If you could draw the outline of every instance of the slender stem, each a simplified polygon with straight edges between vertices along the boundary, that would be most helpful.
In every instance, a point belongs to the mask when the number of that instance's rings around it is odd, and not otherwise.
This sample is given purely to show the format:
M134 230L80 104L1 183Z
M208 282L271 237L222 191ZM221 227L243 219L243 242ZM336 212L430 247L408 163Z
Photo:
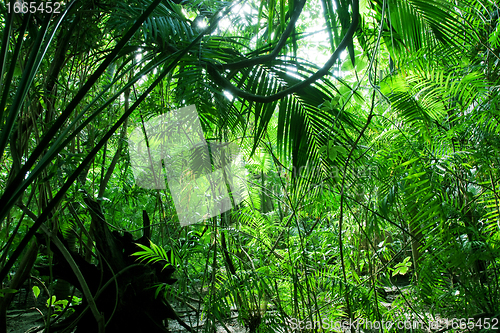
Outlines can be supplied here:
M344 194L346 179L347 169L350 161L359 141L370 124L373 117L373 112L375 104L375 95L376 91L373 89L371 108L365 125L360 132L358 136L353 144L345 163L343 172L342 179L340 194L340 206L339 229L339 239L340 255L342 271L344 282L346 286L348 282L346 273L344 256L343 251L343 247L342 232L344 213L343 215L344 198ZM349 299L349 293L346 293L345 299L347 311L350 318L352 314Z

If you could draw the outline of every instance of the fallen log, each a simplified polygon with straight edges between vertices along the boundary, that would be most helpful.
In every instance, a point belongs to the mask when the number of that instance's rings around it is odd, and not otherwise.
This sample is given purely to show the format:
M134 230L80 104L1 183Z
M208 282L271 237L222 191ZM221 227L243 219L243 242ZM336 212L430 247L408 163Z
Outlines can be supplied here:
M160 294L156 298L154 285L162 283L172 284L177 280L172 278L175 268L165 262L149 264L137 263L132 254L142 249L135 244L149 245L149 219L146 213L143 213L144 235L135 241L130 233L122 234L116 231L110 232L101 210L100 204L92 200L86 199L92 218L91 227L91 233L95 241L99 262L97 266L87 262L84 257L74 251L69 251L75 262L83 275L93 297L98 310L104 318L105 324L105 332L110 333L132 332L143 333L168 332L168 319L177 320L187 331L192 332L191 328L179 317L167 301ZM54 324L51 328L51 332L62 331L69 331L76 325L76 333L94 333L99 330L95 318L88 309L88 303L85 299L82 304L74 307L74 313L61 323ZM81 291L81 286L77 278L57 247L51 246L53 257L52 273L55 278L65 280ZM48 275L49 267L40 267L39 271L41 275Z

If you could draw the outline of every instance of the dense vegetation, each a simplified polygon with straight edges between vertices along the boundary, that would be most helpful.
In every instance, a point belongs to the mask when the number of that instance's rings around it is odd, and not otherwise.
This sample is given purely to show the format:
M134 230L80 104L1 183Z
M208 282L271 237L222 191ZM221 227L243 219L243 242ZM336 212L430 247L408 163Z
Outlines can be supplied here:
M45 293L54 303L72 295L71 302L59 302L55 312L63 317L72 312L62 308L81 302L88 320L97 322L93 332L113 332L112 314L122 315L118 295L127 296L136 280L121 271L142 272L152 264L170 263L166 279L151 280L144 290L155 290L148 303L162 299L197 314L184 322L198 332L226 330L232 312L250 332L291 331L298 321L334 322L341 320L394 321L412 318L428 323L438 318L498 319L500 312L500 244L500 111L499 107L500 7L493 0L332 0L202 1L142 0L136 1L76 0L62 3L60 13L19 13L23 5L2 3L0 71L0 332L7 332L6 310L23 287L36 296ZM135 129L145 135L148 120L194 104L211 156L218 142L237 146L245 163L246 177L235 187L243 197L229 210L182 226L171 189L144 189L136 184L128 139ZM150 315L147 305L136 304L136 322L162 324L163 318ZM112 303L99 302L98 294L117 289ZM49 311L44 310L46 332L57 327ZM56 263L65 262L69 285L57 273ZM193 148L187 160L214 159ZM110 263L115 247L125 258ZM163 274L160 269L148 268L147 274ZM484 325L473 325L474 330L489 330ZM318 327L304 327L302 331L319 331ZM111 306L111 313L98 309Z

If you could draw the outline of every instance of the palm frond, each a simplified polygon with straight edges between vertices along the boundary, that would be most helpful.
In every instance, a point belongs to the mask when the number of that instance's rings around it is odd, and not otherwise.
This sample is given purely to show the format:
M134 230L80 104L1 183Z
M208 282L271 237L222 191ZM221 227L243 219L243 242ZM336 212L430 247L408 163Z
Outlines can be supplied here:
M138 257L137 259L142 262L150 263L165 262L164 268L168 267L171 263L175 265L175 261L173 256L168 256L166 251L161 247L157 245L150 241L150 247L137 243L135 244L143 250L141 251L137 251L131 255Z

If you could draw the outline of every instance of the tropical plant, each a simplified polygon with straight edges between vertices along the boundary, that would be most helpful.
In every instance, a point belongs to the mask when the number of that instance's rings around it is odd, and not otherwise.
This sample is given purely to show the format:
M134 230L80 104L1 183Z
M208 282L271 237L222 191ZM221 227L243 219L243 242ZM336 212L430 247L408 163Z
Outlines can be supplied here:
M500 43L497 4L486 0L453 2L444 0L198 1L147 0L122 2L75 0L66 4L61 13L11 13L3 16L0 56L0 197L0 282L5 283L0 290L0 332L6 331L6 308L29 275L39 253L33 235L45 232L69 263L102 332L108 318L102 318L75 259L78 252L89 263L102 263L95 220L100 207L116 239L148 237L152 246L140 245L139 260L172 264L177 270L177 283L156 285L156 293L195 312L191 325L212 332L219 325L225 327L232 310L250 331L290 331L286 323L345 320L395 320L410 312L419 318L498 316L498 247L500 206L498 164L498 72ZM169 189L143 189L136 186L126 138L134 128L145 134L148 120L189 104L195 106L210 150L219 143L237 144L244 157L249 178L243 192L243 201L228 211L181 228ZM384 307L388 287L399 289L392 308ZM194 149L188 159L207 159ZM14 4L2 4L4 13ZM149 213L152 224L144 224Z

